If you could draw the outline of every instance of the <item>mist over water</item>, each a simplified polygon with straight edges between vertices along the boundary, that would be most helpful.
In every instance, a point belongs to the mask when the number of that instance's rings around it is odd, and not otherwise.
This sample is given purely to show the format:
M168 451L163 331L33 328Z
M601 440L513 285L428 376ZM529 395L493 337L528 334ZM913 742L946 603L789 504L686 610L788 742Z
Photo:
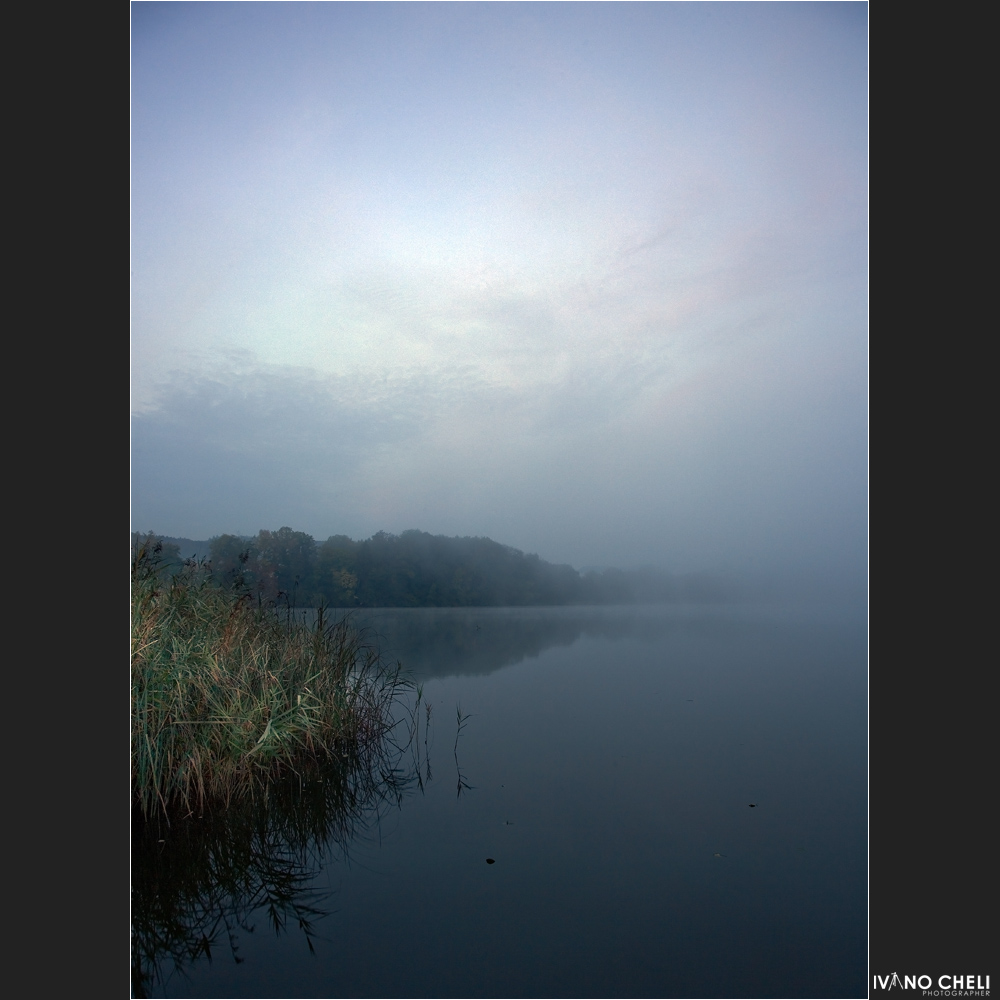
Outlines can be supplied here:
M132 4L132 530L201 541L293 529L319 543L425 533L412 547L491 539L549 571L621 569L670 591L663 604L544 607L365 607L363 574L326 552L324 587L339 578L353 619L414 684L384 766L326 788L284 787L268 806L137 845L144 987L157 996L856 996L866 992L867 248L867 4ZM458 573L424 574L402 554L397 603L435 603L434 593L481 594ZM281 586L287 614L310 614L291 571Z

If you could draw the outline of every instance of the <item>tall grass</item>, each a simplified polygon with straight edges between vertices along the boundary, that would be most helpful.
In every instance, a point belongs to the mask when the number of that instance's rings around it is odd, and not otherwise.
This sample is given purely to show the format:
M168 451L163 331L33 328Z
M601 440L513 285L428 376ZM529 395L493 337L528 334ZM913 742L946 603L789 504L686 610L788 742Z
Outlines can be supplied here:
M346 764L374 754L393 727L392 705L406 683L382 666L377 654L345 620L328 626L320 610L312 626L235 590L214 585L209 568L192 564L171 575L162 564L158 545L152 535L132 547L132 801L144 814L202 813L211 804L230 805L234 799L265 799L274 780L297 774L307 777L333 763Z

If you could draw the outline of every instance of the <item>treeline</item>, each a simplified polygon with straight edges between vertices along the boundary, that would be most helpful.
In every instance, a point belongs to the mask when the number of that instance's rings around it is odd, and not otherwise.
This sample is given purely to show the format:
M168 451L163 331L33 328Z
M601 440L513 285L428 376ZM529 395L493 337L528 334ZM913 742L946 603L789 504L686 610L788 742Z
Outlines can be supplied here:
M284 526L276 531L261 530L254 538L224 534L199 544L186 539L161 538L163 566L181 565L184 555L202 557L220 585L240 587L265 599L296 607L431 607L620 604L677 600L705 600L718 596L705 579L671 577L651 570L625 571L614 569L580 572L568 565L557 565L484 537L448 538L410 529L397 536L382 531L361 542L339 534L319 543L311 536Z

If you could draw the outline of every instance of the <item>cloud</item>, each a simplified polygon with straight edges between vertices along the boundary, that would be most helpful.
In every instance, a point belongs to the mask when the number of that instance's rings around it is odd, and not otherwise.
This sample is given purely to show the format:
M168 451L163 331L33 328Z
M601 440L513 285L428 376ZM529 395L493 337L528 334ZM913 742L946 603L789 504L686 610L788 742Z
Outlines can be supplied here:
M417 528L447 534L485 534L560 562L609 564L653 561L676 571L855 558L864 523L866 94L864 18L820 5L745 5L723 11L695 5L250 5L184 5L154 18L139 11L135 49L133 311L134 525L187 536L288 525L317 535Z
M257 365L244 354L236 371L226 368L209 375L179 372L158 386L156 401L134 415L132 448L133 520L158 530L202 534L289 523L315 522L319 513L336 510L338 499L360 469L384 448L399 445L419 435L424 418L412 402L381 386L377 394L366 387L301 369Z

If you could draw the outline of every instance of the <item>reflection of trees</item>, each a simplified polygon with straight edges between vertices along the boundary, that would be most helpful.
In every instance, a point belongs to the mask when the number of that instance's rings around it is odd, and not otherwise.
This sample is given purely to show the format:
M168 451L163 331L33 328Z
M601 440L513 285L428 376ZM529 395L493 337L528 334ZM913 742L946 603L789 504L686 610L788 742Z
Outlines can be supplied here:
M298 927L312 951L315 922L329 911L323 909L326 895L310 887L331 845L346 853L352 840L376 823L386 808L397 807L415 776L399 768L405 749L387 744L366 759L332 764L319 779L301 783L297 778L269 788L266 803L241 802L198 816L144 821L137 815L133 824L132 882L133 996L143 997L175 971L181 973L196 961L226 950L237 963L241 962L239 935L253 933L256 920L265 919L276 933Z
M662 612L650 614L640 609L586 607L578 608L496 609L492 608L406 609L380 609L368 612L355 612L354 624L367 628L369 638L378 637L390 659L401 661L406 670L421 678L486 674L540 655L547 649L558 646L568 647L584 636L620 639L628 636L652 641L672 626Z

